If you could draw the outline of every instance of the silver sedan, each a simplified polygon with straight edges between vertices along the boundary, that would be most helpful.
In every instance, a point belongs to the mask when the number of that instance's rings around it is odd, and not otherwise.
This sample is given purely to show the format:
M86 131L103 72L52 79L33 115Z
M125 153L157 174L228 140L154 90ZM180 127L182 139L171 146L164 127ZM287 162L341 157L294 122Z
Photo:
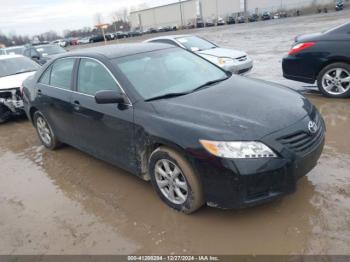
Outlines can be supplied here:
M144 42L149 42L164 43L174 45L186 49L195 53L226 70L236 74L244 74L248 72L252 69L253 65L253 61L245 52L226 48L222 48L200 37L192 35L171 35L167 36L162 36L150 39Z

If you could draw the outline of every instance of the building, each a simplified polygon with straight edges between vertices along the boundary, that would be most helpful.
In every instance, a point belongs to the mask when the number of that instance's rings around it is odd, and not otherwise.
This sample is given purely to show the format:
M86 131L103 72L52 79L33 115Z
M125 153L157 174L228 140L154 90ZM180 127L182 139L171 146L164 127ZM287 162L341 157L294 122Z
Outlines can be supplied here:
M140 10L131 12L129 17L132 27L139 27L143 29L156 28L163 26L184 26L190 23L194 23L197 17L201 17L205 20L210 18L215 19L219 17L225 18L230 15L234 14L243 13L246 9L248 13L261 13L265 11L290 10L303 8L314 5L322 5L334 3L334 0L181 0L167 5Z
M156 28L163 26L176 26L178 27L186 25L190 22L192 22L196 19L197 13L197 0L186 0L184 1L178 2L162 6L136 11L130 13L129 20L131 24L134 28L138 27L143 29Z

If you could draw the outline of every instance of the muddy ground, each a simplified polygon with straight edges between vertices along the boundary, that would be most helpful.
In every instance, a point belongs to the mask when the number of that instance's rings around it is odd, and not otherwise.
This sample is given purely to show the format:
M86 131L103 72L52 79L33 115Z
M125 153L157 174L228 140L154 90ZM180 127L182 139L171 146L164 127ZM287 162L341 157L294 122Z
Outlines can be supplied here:
M228 26L193 31L219 44L247 51L255 61L255 67L248 77L256 77L279 82L304 91L320 111L325 119L328 129L325 149L317 167L299 182L297 193L265 205L238 211L226 211L205 207L195 214L188 216L169 209L157 197L150 184L139 179L130 174L68 146L53 152L44 149L30 123L24 119L17 119L0 126L0 254L172 254L350 254L350 100L337 100L324 98L314 91L315 87L306 87L302 84L282 79L281 71L281 58L288 51L295 35L322 30L348 20L350 11L241 25Z

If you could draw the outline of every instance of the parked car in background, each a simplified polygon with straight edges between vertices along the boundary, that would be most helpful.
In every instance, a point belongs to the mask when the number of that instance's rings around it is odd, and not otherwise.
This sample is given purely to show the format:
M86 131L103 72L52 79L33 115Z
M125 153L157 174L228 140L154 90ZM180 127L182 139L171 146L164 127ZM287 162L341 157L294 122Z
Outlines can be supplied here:
M107 41L110 41L115 39L116 38L114 34L112 33L106 33L105 36Z
M78 40L80 40L76 37L72 37L68 39L69 41L69 45L73 46L78 45Z
M63 39L57 39L59 40L52 41L51 44L55 44L60 46L61 47L66 47L70 44L69 43L67 40Z
M13 116L21 115L24 114L23 107L23 103L21 93L22 82L28 77L33 75L40 67L39 65L28 58L20 55L4 55L0 57L0 123L3 123Z
M89 43L102 42L104 41L104 38L102 34L97 35L91 36L89 41L91 42Z
M231 49L222 48L200 37L192 35L173 35L169 36L163 36L150 39L145 41L149 43L161 43L170 44L188 50L197 54L226 70L227 71L237 74L243 74L249 72L253 66L253 62L249 56L245 52Z
M13 55L15 54L22 55L24 51L25 47L23 46L11 46L13 47L8 47L1 49L1 54L4 55Z
M48 60L50 60L53 56L67 52L66 50L59 46L54 44L55 45L50 44L46 44L44 45L36 45L38 46L29 45L25 46L25 51L24 49L23 55L30 58L34 61L41 65L45 64Z
M207 19L205 23L206 28L207 27L211 27L215 26L214 20L212 19Z
M245 16L238 16L237 21L237 23L242 24L240 23L245 23Z
M139 30L133 30L128 32L128 37L134 37L141 36L144 34Z
M114 34L116 39L121 39L129 37L129 34L127 32L119 31L115 33Z
M268 20L272 19L272 16L270 12L264 12L261 17L261 20Z
M344 9L344 1L342 0L336 0L335 9L336 11L340 11Z
M289 79L312 84L316 81L319 89L325 96L339 98L350 97L350 33L350 23L345 24L334 28L325 32L303 35L296 37L295 42L289 53L283 60L282 64L284 77Z
M185 213L192 213L205 204L220 208L243 208L268 202L294 192L298 181L316 166L324 145L325 127L322 117L308 99L297 92L277 84L233 75L192 53L179 48L161 44L128 44L103 46L66 54L53 60L31 79L24 82L23 96L25 111L36 129L41 142L46 148L55 149L62 143L71 145L98 158L120 167L152 183L156 193L168 206Z
M206 25L205 24L202 18L197 18L196 21L196 27L198 28L202 28Z
M259 20L259 16L256 14L252 14L248 17L248 21L251 22L257 22Z
M81 45L88 44L90 43L90 37L85 37L80 39L79 39L77 43L79 44L77 45Z
M228 16L227 20L227 24L235 24L236 22L235 16L231 15L229 16Z
M217 21L217 26L221 26L226 24L226 23L223 18L219 17Z

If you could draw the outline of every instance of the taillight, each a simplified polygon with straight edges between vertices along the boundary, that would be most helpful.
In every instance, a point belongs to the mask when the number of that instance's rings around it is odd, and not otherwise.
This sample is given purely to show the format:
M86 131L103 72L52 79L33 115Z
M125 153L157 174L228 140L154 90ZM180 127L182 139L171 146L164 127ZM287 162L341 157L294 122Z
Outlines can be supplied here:
M304 42L306 43L301 43L294 46L292 48L289 53L289 55L292 55L297 53L301 51L311 47L315 45L317 43L313 42Z

